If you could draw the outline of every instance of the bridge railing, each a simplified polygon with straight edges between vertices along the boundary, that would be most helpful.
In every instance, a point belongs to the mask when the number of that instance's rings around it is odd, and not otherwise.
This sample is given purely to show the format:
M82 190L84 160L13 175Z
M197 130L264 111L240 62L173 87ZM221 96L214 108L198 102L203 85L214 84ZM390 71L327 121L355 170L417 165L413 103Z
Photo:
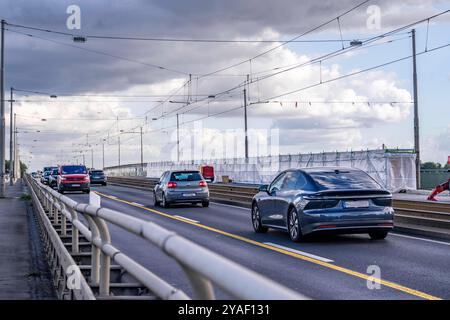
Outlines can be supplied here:
M43 232L44 243L51 268L54 272L55 283L61 298L76 299L91 299L111 297L111 262L118 264L121 268L148 289L156 299L215 299L214 286L216 286L234 298L241 299L307 299L304 295L295 292L273 281L194 243L187 239L152 222L142 220L117 211L84 203L79 203L42 184L28 175L24 177L31 191L32 200ZM113 224L148 241L177 262L184 272L193 290L193 297L174 287L147 268L143 266L112 245L108 224ZM74 273L81 275L82 273L72 257L81 253L81 237L91 245L89 262L90 276L87 280L82 277L77 288L70 288L66 284ZM64 244L62 239L70 240Z

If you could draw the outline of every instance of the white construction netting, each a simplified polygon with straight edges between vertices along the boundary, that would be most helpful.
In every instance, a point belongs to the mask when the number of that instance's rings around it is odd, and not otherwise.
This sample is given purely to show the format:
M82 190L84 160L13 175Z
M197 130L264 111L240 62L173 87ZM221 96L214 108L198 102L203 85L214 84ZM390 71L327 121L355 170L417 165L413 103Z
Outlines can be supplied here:
M247 160L243 158L189 161L171 162L173 161L148 163L143 170L139 170L136 166L130 165L119 168L108 168L108 173L115 175L143 175L154 178L159 177L165 170L198 170L200 165L210 165L214 167L216 181L221 182L223 176L228 176L233 182L257 184L270 183L277 173L285 169L319 166L334 166L359 168L365 171L386 188L392 191L397 191L401 189L416 189L415 162L415 154L408 150L368 150L366 151L338 152L327 152L323 153L288 155L253 157Z

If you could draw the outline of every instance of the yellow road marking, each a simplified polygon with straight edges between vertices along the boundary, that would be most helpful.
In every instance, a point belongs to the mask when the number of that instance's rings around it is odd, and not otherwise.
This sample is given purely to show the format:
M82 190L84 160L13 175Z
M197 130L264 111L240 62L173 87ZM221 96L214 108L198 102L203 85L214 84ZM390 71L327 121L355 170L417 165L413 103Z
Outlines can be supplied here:
M256 246L261 247L287 255L295 258L313 263L331 269L366 280L379 283L385 286L410 294L428 300L442 300L441 298L416 290L398 284L393 282L380 279L355 271L316 259L269 245L247 238L234 234L211 227L195 222L190 221L153 209L152 209L123 200L116 197L97 192L100 195L115 201L121 202L166 217L171 219L176 220L202 228L222 235L248 243Z

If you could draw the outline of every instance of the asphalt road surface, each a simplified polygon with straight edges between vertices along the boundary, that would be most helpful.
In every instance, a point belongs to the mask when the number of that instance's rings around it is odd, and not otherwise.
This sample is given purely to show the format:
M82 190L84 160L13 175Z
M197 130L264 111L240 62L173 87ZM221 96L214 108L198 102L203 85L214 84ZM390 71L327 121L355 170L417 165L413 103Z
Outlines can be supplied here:
M252 228L249 209L211 203L209 209L199 206L179 205L166 209L154 206L151 192L128 187L110 186L104 187L93 187L102 197L102 205L138 218L154 222L187 238L192 241L255 271L281 284L315 299L450 299L450 243L405 235L392 233L385 240L373 241L366 235L327 236L313 239L300 243L292 243L287 234L280 231L270 231L266 234L256 234ZM164 255L151 244L115 226L110 226L113 245L173 285L191 295L192 291L182 270L173 259ZM88 195L75 193L67 195L77 201L88 202ZM382 281L381 287L371 281L370 276L379 270ZM229 298L226 294L217 289L216 293L219 298Z

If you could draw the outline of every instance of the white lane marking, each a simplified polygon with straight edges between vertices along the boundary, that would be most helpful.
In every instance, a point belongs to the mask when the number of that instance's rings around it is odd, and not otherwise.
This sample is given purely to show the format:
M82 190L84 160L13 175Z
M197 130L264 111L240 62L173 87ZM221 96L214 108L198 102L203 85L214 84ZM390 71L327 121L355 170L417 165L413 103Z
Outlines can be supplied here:
M144 206L144 205L136 202L132 202L132 204L140 206Z
M435 243L439 244L448 245L450 246L450 243L448 242L446 242L434 240L423 238L411 236L396 233L392 233L392 232L388 234L391 235L407 238L413 239L420 240L427 242Z
M199 223L200 222L192 219L190 219L182 216L176 215L173 216L184 220L190 221L195 223Z
M213 203L215 205L225 206L234 208L244 210L251 211L251 209L243 207L236 206L232 205L226 204L215 202L212 201L211 203Z
M264 242L264 244L265 244L282 249L305 256L319 260L325 262L329 263L334 262L333 260L319 256L302 251L298 250L288 247L269 242Z

